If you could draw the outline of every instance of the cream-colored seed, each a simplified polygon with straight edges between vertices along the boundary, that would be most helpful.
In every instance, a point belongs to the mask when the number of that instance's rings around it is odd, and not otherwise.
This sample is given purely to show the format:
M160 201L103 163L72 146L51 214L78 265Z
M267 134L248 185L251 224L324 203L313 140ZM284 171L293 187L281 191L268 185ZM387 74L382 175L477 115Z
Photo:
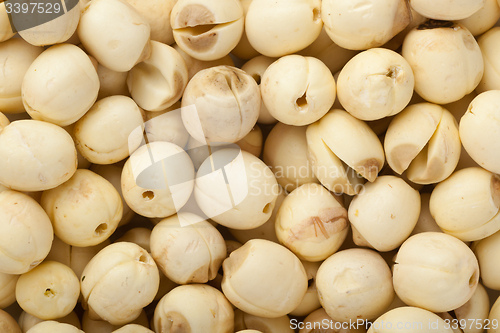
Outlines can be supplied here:
M279 192L277 181L271 170L258 158L247 152L235 149L222 149L212 154L199 168L194 191L197 204L206 216L220 224L233 229L251 229L261 226L270 218ZM216 163L217 169L212 169L212 160ZM229 180L229 187L226 183L224 173ZM223 161L224 169L220 168Z
M457 238L443 233L431 232L426 232L412 236L402 244L395 258L396 263L393 268L393 277L394 289L401 300L406 304L419 307L434 312L446 312L457 308L465 304L472 296L477 288L479 277L479 268L477 260L470 248Z
M383 252L393 250L400 246L408 237L416 225L420 212L420 194L415 190L402 179L394 176L380 176L372 183L366 184L363 191L354 198L349 207L348 216L353 228L353 238L355 243L360 246L367 246Z
M413 9L425 17L437 20L460 20L469 17L481 9L485 4L487 0L439 0L435 1L431 0L409 0L409 3Z
M15 292L16 285L19 275L8 274L4 273L0 273L0 309L6 308L12 304L16 301Z
M321 13L321 17L325 25L326 31L332 40L341 47L353 50L361 50L369 48L381 46L404 29L411 22L411 15L409 7L405 0L391 0L376 2L366 2L359 0L352 2L347 2L340 0L327 0L322 2Z
M490 90L496 90L500 89L500 61L496 55L500 52L500 27L494 27L482 35L478 40L478 44L480 47L484 61L484 74L476 89L476 92L481 93Z
M454 173L447 179L436 186L432 193L430 200L430 211L436 222L443 231L464 241L470 241L479 240L491 235L500 229L500 177L481 168L477 167L463 169Z
M33 199L22 193L10 190L0 191L0 272L7 274L22 274L28 272L42 262L49 253L53 239L53 228L47 215L40 205Z
M484 65L481 50L473 36L464 25L443 21L435 21L431 20L411 30L407 35L403 43L402 54L413 70L415 79L415 90L421 97L430 102L438 104L444 104L456 101L473 91L478 85L483 75Z
M123 206L121 198L118 192L112 184L104 178L91 171L79 169L69 181L54 189L44 192L40 203L51 219L55 234L67 244L81 247L97 245L110 237L117 227L122 218L123 212Z
M125 0L131 5L146 19L150 26L151 31L150 40L170 45L174 43L172 28L170 24L170 20L171 12L177 0L158 0L145 2L138 0Z
M497 0L485 0L482 8L470 16L457 22L465 26L474 36L478 36L486 32L491 29L500 18L500 6Z
M44 321L34 326L25 333L85 333L85 332L69 324L64 323L60 323L56 321Z
M381 256L374 251L366 249L349 249L335 253L322 263L317 273L316 282L320 303L331 318L337 321L343 322L351 320L375 318L382 314L393 300L394 294L390 269Z
M266 140L263 155L263 160L271 169L274 173L279 184L288 192L290 192L302 185L319 181L314 176L312 167L308 160L307 153L307 144L306 133L307 127L301 127L286 125L282 123L278 123L273 127Z
M65 130L55 125L45 122L34 120L21 120L13 122L0 131L0 160L5 162L0 164L0 184L13 189L23 191L41 191L56 187L70 179L77 169L77 155L73 140Z
M207 285L195 284L176 287L163 297L158 304L155 310L154 317L154 326L156 332L170 332L181 331L188 327L193 332L220 333L227 333L234 332L234 312L231 305L221 292L214 288Z
M337 83L337 91L339 100L342 105L350 114L359 119L366 120L375 120L394 115L402 111L410 101L413 94L414 82L413 72L407 61L395 51L379 48L375 48L360 53L352 58L341 70Z
M319 134L324 143L330 150L334 154L346 165L371 182L375 180L384 163L385 159L382 145L379 139L366 123L360 120L355 118L345 111L336 109L331 111L318 122L318 127Z
M99 101L93 105L90 109L75 125L74 132L76 144L78 149L84 157L93 163L100 164L112 164L120 161L126 158L138 147L138 142L142 141L142 136L136 129L142 129L143 123L143 112L131 98L124 96L110 96Z
M500 173L500 123L491 120L499 119L500 115L500 91L496 90L482 93L475 98L468 107L467 111L460 120L460 138L466 151L475 162L480 166L494 173Z
M481 274L482 283L487 287L494 290L500 290L500 269L497 264L497 259L500 252L500 232L496 232L496 233L479 241L474 243L472 248L479 262Z
M267 109L272 116L284 124L298 126L308 125L318 120L328 112L334 103L336 95L336 87L334 78L330 71L323 62L313 57L305 57L297 55L288 55L277 60L267 68L262 77L260 88L263 101Z
M16 297L17 301L23 310L36 317L45 320L51 320L69 315L76 305L80 292L80 287L79 280L71 268L55 261L45 261L29 272L22 275L19 279L16 286Z
M97 98L99 87L99 79L96 71L89 57L79 47L69 44L62 44L51 47L38 56L28 69L22 83L22 98L25 109L33 119L51 122L57 125L64 126L74 123L82 117L92 106Z
M293 253L283 246L266 240L254 239L247 242L240 248L232 253L223 263L224 274L222 284L222 290L232 304L241 310L253 315L271 318L281 317L295 309L301 302L307 291L307 275L301 262ZM287 302L282 301L287 298Z
M269 57L279 57L299 51L310 45L320 34L323 23L321 19L321 0L300 0L291 2L284 0L280 0L271 2L264 0L253 0L249 6L247 14L245 18L245 32L252 47L258 52Z
M394 332L394 327L397 327L397 323L413 323L408 325L403 329L398 329L397 332L409 333L427 330L430 323L432 323L432 332L439 333L454 333L455 331L442 319L437 315L429 311L415 307L400 307L387 312L378 318L369 329L367 333L390 333Z
M181 213L165 219L155 226L151 235L151 249L152 255L161 270L169 279L178 284L199 283L204 283L215 278L217 272L226 256L226 246L223 238L219 231L207 221L203 221L200 217L190 213ZM182 256L183 260L179 260Z
M43 48L31 45L20 38L14 38L0 44L0 61L3 65L4 70L0 71L0 111L6 113L19 113L24 112L24 107L21 95L21 89L24 76L35 59L43 52ZM0 11L4 3L0 4Z
M247 333L272 332L293 333L294 331L291 327L290 322L290 318L286 315L280 317L274 318L269 318L261 317L249 314L242 311L236 308L235 312L235 316L234 320L235 324L235 331Z
M147 59L133 67L128 74L127 81L128 88L132 97L140 107L148 111L161 111L171 106L180 99L188 82L188 70L183 59L174 48L159 42L151 41L151 56Z
M29 43L36 46L42 46L63 43L70 39L76 31L80 18L80 8L79 3L67 1L69 2L65 2L64 14L54 18L51 20L42 24L34 25L28 29L22 30L18 32L21 37ZM35 20L34 16L27 18L27 20ZM73 7L68 9L70 2ZM25 13L24 10L21 12Z
M34 326L44 321L44 320L38 318L23 311L19 317L18 322L22 332L25 333ZM73 311L68 315L64 317L53 320L61 323L65 323L76 327L79 329L81 329L80 321L76 313ZM78 289L79 291L79 286Z
M158 141L142 146L134 152L124 165L121 179L122 193L127 205L135 212L143 216L153 218L159 217L164 218L172 215L179 211L187 202L190 197L194 187L194 167L187 153L180 147L172 143Z
M83 307L89 310L91 319L103 319L114 325L125 324L131 322L141 314L142 308L152 302L158 290L159 284L159 271L153 259L146 251L136 244L124 242L120 242L109 245L97 254L84 269L81 280L81 289L84 300Z
M429 103L420 103L411 105L394 117L390 124L385 137L384 146L388 164L398 174L405 172L409 180L418 184L426 184L437 183L449 177L456 167L459 161L461 148L457 122L449 111L440 106Z
M138 63L150 57L150 27L148 21L131 5L123 0L99 0L87 3L82 9L82 15L77 29L78 35L83 45L88 52L97 59L98 62L111 70L118 72L124 72L128 71Z
M312 183L300 186L289 194L283 202L278 212L276 219L276 234L281 243L287 247L298 256L302 260L317 262L326 259L338 250L345 239L349 230L347 218L347 211L334 197L331 193L320 185Z
M258 85L252 77L243 71L234 67L222 66L217 66L198 72L189 82L184 92L182 100L182 119L187 130L192 137L202 143L233 143L239 141L248 134L256 123L259 115L261 100Z
M228 55L231 50L237 45L243 33L244 27L244 13L243 8L239 0L222 0L214 2L209 2L198 0L178 0L174 6L171 13L170 22L173 32L174 39L181 49L192 57L201 60L207 61L216 60Z
M277 59L264 56L257 56L247 62L240 68L252 76L260 87L261 81L266 69ZM278 121L270 114L262 100L259 116L257 122L263 124L273 124Z

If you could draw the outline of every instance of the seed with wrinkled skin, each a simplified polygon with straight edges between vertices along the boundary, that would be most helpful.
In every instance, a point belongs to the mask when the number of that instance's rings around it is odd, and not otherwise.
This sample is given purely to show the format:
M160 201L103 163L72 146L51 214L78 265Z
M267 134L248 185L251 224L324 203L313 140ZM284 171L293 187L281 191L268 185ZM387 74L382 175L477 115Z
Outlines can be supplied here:
M234 312L231 305L221 292L211 286L198 284L191 284L175 288L163 297L158 304L155 310L154 317L154 326L156 332L180 332L193 333L197 332L216 333L229 333L234 332Z
M347 210L325 189L320 185L312 183L303 185L291 192L284 200L278 212L276 219L276 234L281 243L285 245L297 255L300 259L314 262L324 260L337 251L345 239L349 230L347 218Z
M359 319L376 318L390 305L394 297L390 268L379 254L372 250L364 249L348 249L334 254L322 263L317 274L316 281L319 299L327 314L334 320L342 322Z
M146 251L136 244L124 242L118 242L110 245L103 249L91 260L82 273L81 286L84 309L88 309L91 320L102 319L114 325L126 324L137 318L146 306L152 302L158 290L159 284L159 271L153 259Z
M192 137L202 143L233 143L239 141L248 134L256 123L259 115L261 101L259 87L253 78L240 69L227 66L217 66L198 72L189 82L184 92L182 100L182 119L187 130Z
M151 235L151 252L153 257L162 271L169 279L178 284L199 283L205 283L215 278L223 260L226 258L226 247L223 238L217 229L208 222L190 213L181 213L165 219L155 226ZM194 223L190 222L193 218L197 221L202 220L201 222ZM183 219L190 220L184 224L180 224ZM182 262L178 262L180 257L183 258Z

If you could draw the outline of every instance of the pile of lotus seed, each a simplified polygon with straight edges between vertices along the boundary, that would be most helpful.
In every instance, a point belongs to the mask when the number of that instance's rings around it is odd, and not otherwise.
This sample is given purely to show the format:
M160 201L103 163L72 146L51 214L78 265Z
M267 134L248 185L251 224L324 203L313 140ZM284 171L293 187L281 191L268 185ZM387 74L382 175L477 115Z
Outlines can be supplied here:
M62 10L58 3L8 0L0 3L0 333L328 333L500 333L500 0L99 0L61 1L64 12L54 16L50 10Z

